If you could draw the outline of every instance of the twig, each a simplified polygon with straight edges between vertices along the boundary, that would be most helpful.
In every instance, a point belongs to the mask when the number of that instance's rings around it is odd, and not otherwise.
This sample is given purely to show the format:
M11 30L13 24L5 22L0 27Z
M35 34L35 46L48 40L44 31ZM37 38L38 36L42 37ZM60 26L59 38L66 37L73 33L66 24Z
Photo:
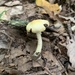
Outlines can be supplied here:
M60 73L65 72L66 75L68 75L68 74L66 70L60 61L54 56L53 56L58 62L62 68L62 69L58 71L62 72Z
M69 20L67 27L68 25L68 31L71 39L74 39L74 37L72 33L71 26L71 22Z
M0 33L4 34L5 35L12 40L10 41L8 51L9 51L13 40L12 37L11 37L3 30L1 30Z
M41 65L38 61L36 61L39 65L47 71L49 75L52 75L50 71L45 67Z
M63 70L64 69L66 75L68 75L67 71L66 70L59 60L58 61L61 66Z

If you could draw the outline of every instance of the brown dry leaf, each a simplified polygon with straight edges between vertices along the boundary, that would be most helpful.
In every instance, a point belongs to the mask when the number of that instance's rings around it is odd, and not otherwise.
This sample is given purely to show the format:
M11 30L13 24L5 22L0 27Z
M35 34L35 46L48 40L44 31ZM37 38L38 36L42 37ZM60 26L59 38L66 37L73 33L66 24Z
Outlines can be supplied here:
M7 72L1 75L22 75L22 72L18 70L6 67L4 71L5 72Z
M66 17L62 15L58 15L60 19L61 18L67 20L65 21L69 20L74 23L75 23L75 18L74 20L75 17L68 16Z
M17 62L18 67L18 71L19 70L23 72L27 71L28 69L29 71L32 66L32 63L27 61L29 61L29 58L24 57L20 57Z
M16 48L15 49L13 48L11 49L11 53L10 58L13 59L19 56L24 55L24 53L21 48L22 47L20 47Z
M41 9L40 12L42 14L47 14L47 12L43 9Z
M40 71L38 72L35 73L35 72L28 74L25 75L50 75L45 71Z
M33 61L33 67L41 67L41 65L40 64L42 64L43 67L43 60L42 59L40 59L36 61L40 62L40 63L39 65L37 62Z
M60 13L61 9L59 5L57 4L51 4L45 0L36 0L36 5L44 8L49 15L51 13L49 12L54 12L56 14Z
M26 3L28 4L24 5L24 8L25 12L24 10L26 17L36 16L35 15L36 13L35 9L36 11L35 5L34 4Z
M60 64L52 54L51 52L47 51L44 53L43 54L44 58L48 59L47 60L46 63L46 67L51 71L52 75L54 75L58 73L62 73L60 71L63 69L61 65Z
M0 62L4 59L5 55L6 54L0 54Z
M0 66L0 74L3 70L4 72L4 68L1 64Z
M42 0L36 0L36 5L38 6L42 6Z

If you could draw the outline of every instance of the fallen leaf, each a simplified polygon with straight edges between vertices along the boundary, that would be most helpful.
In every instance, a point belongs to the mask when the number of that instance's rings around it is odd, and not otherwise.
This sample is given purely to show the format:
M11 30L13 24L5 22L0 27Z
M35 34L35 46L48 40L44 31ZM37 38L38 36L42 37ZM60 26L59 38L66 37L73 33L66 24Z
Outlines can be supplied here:
M0 66L0 74L3 70L4 72L4 68L1 64Z
M8 1L6 0L0 0L0 6L4 4L4 3Z
M17 64L18 66L18 70L22 71L23 72L27 71L28 70L32 67L32 63L30 62L26 62L30 59L25 57L20 57L18 60Z
M71 16L66 17L61 15L57 15L60 17L58 18L62 18L66 20L70 20L71 22L75 23L75 18L74 20L75 17L71 17Z
M43 54L44 58L47 59L46 63L46 67L50 69L48 70L52 71L50 72L54 74L51 75L53 75L57 73L58 70L58 72L63 69L57 59L53 56L51 52L47 51L44 53Z
M69 57L69 61L72 63L72 67L75 68L75 40L73 39L71 39L67 38L67 42L66 47L68 49L67 53Z
M10 6L19 5L21 4L20 1L16 0L17 1L10 1L5 3L6 6Z
M75 31L75 25L70 28L72 29L70 30Z
M40 59L36 61L34 61L33 62L33 67L41 67L41 65L39 65L42 64L43 67L43 61L44 60ZM36 63L38 62L37 61L40 62L40 64Z
M38 6L42 6L42 0L36 0L36 5Z
M60 13L61 9L61 5L60 7L56 2L56 4L52 4L45 0L36 0L36 5L44 8L49 15L51 13L49 12L54 12L54 14L56 14Z
M0 57L0 63L4 58L5 54L1 54Z
M54 23L54 29L61 34L63 34L65 31L65 29L63 25L60 21L56 21L58 22Z
M9 11L7 11L7 14L11 15L9 16L19 15L17 14L22 14L23 12L23 6L14 6L16 7L11 7Z
M63 25L60 21L56 21L58 22L54 23L54 27L58 29L59 28Z
M3 13L0 19L3 20L8 20L6 21L10 20L11 17L15 15L22 14L23 12L23 6L19 6L9 7L1 6L0 9L0 15L3 11ZM4 13L4 11L5 11L5 12Z
M8 44L4 43L1 39L0 41L0 49L8 49L8 47L9 49Z
M11 49L11 53L10 58L13 59L19 56L24 55L24 54L20 46L19 48L13 48Z

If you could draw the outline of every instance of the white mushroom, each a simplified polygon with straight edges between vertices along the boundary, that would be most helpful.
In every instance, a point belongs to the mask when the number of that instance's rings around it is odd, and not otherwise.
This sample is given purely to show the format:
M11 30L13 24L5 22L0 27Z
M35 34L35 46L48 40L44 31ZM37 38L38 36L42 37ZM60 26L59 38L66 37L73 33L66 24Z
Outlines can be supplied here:
M37 47L35 52L34 52L33 56L35 59L39 57L41 53L42 45L42 41L41 32L45 31L46 29L45 24L49 26L49 22L47 20L37 19L39 20L34 20L27 25L26 28L27 32L31 32L30 31L33 33L37 33L36 34L38 41Z

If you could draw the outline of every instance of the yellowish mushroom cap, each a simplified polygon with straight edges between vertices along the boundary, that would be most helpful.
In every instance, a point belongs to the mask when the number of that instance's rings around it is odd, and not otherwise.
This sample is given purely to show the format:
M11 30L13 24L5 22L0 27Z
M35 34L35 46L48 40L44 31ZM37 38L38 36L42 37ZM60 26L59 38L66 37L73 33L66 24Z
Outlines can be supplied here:
M29 23L26 27L27 32L33 31L31 32L36 33L45 31L46 27L43 25L46 24L49 26L49 22L47 20L37 19L39 20L34 20Z

